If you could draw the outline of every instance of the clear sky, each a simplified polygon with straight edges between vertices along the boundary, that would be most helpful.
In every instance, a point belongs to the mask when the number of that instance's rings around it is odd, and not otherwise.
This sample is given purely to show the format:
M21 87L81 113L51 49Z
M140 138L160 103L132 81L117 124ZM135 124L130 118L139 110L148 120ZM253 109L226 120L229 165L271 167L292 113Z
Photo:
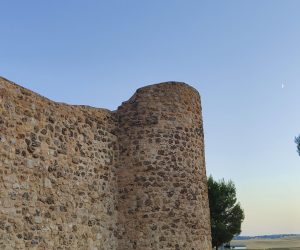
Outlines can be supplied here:
M300 233L300 158L296 152L296 146L292 139L300 133L300 0L244 0L208 1L194 0L110 1L90 0L86 1L70 0L32 1L3 0L0 4L0 75L5 77L54 100L75 104L85 104L114 110L123 101L127 100L137 88L145 85L170 80L185 81L201 92L205 130L207 172L217 178L232 179L236 184L238 196L246 215L242 235L285 233Z

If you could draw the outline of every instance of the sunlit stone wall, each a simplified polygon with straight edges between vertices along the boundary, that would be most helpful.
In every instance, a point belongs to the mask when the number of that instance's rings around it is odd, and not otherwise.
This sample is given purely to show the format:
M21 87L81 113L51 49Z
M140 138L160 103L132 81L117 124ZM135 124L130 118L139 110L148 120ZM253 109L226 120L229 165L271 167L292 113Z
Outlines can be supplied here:
M210 249L210 228L206 181L202 124L200 100L197 91L183 83L165 83L149 86L138 90L134 96L113 112L86 106L74 106L53 102L0 77L0 249L84 249L127 250L168 249L205 250Z

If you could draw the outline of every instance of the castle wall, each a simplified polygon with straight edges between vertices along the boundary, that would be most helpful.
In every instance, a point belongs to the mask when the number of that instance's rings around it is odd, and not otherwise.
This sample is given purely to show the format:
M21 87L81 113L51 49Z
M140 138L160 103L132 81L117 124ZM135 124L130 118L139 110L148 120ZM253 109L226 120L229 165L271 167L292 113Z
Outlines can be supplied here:
M118 224L125 226L119 236L119 242L118 249L141 249L145 250L156 249L180 249L199 250L210 249L210 227L207 195L202 122L200 100L198 92L184 83L163 83L139 89L129 101L124 103L118 108L119 124L118 140L120 152L117 170L118 190Z
M84 106L73 106L51 101L0 77L0 249L41 249L148 250L152 249L211 250L210 227L204 155L204 146L200 100L198 92L188 85L181 83L163 83L140 88L129 101L125 102L115 112Z
M0 224L0 249L106 249L116 249L116 242L114 232L116 219L115 202L116 185L114 167L116 156L116 137L112 132L115 128L115 121L110 111L88 107L67 105L55 103L0 78Z

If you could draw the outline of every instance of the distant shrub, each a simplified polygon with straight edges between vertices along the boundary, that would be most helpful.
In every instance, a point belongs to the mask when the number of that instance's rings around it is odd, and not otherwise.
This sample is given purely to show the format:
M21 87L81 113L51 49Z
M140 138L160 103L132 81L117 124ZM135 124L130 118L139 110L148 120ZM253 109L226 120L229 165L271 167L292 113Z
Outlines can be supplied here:
M300 157L300 135L294 138L296 139L294 140L297 145L297 151Z

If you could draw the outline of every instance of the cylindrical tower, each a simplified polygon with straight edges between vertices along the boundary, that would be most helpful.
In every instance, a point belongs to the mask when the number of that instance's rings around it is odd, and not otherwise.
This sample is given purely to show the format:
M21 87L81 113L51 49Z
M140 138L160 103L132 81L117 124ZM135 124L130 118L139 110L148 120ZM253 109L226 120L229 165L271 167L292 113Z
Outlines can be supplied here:
M117 167L118 205L117 203L119 229L117 233L119 250L131 249L148 250L156 249L207 250L211 248L210 224L204 152L204 142L200 98L198 92L193 88L184 83L168 82L149 86L139 89L130 100L122 104L117 111L119 122L118 138L119 142L119 162Z

